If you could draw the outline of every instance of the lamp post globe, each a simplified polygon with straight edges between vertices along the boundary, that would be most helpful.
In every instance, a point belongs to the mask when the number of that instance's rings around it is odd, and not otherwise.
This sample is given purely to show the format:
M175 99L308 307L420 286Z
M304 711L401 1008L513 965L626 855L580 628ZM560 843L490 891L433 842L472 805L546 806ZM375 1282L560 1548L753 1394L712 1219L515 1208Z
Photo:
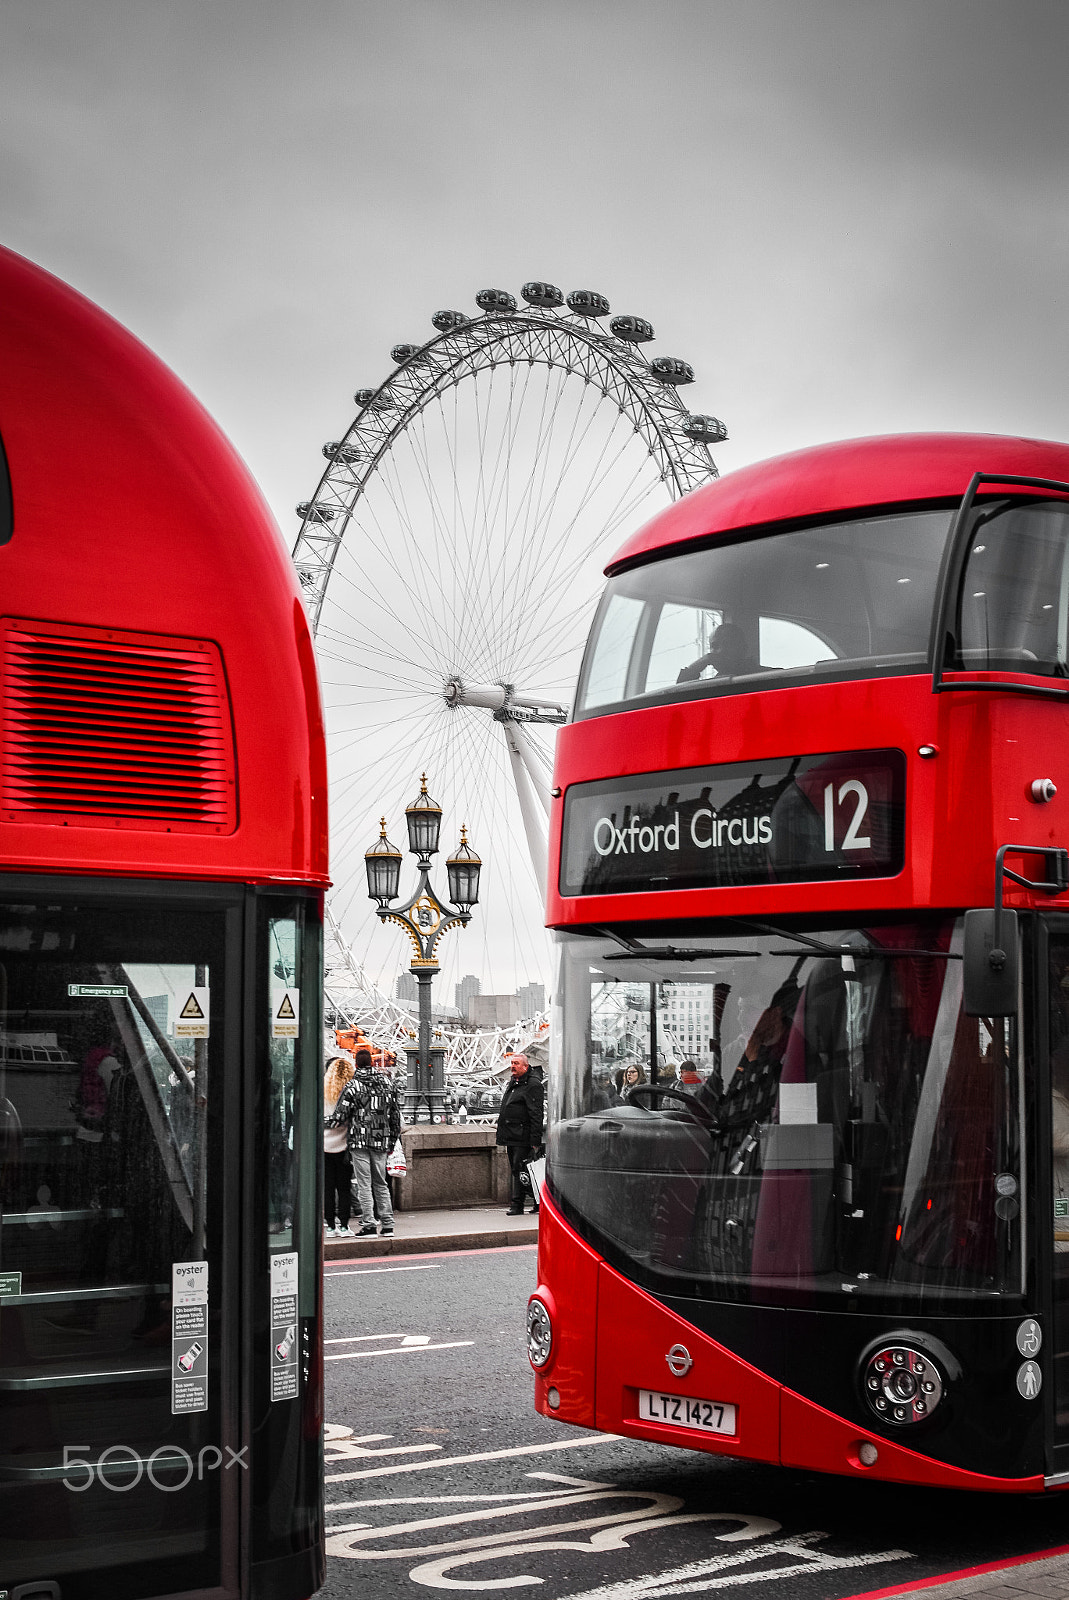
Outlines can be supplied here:
M398 895L401 854L389 841L386 834L385 817L380 818L381 831L379 840L365 853L369 897L383 907Z
M420 794L406 809L410 851L422 860L427 860L438 851L442 814L441 807L428 795L425 772L422 776Z
M447 871L450 901L466 911L478 902L479 883L481 870L481 859L468 842L466 824L461 828L461 839L455 853L447 859Z

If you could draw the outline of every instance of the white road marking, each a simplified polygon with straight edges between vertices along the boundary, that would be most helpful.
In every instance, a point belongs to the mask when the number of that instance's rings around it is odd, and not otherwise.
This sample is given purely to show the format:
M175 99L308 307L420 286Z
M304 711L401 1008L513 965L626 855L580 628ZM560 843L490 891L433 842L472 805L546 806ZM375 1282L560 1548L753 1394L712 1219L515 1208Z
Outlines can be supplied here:
M371 1275L394 1272L408 1272L434 1270L439 1270L439 1263L424 1264L378 1268L351 1269L328 1272L324 1272L324 1278L335 1278L345 1276L354 1276Z
M392 1435L372 1434L352 1438L324 1440L325 1461L334 1462L359 1458L412 1453L440 1451L443 1447L434 1443L423 1443L380 1450L372 1450L365 1447L371 1443L389 1439Z
M327 1502L325 1509L327 1513L357 1509L364 1509L405 1505L436 1505L470 1503L486 1504L514 1500L521 1501L542 1500L555 1497L559 1492L555 1490L527 1491L479 1495L456 1494L452 1495L395 1497L337 1502Z
M574 1596L569 1600L662 1600L666 1597L705 1592L714 1589L786 1579L806 1574L870 1566L912 1558L912 1552L898 1549L840 1557L812 1549L813 1544L828 1536L818 1531L757 1544L751 1549L716 1555L663 1572L599 1586ZM740 1568L785 1557L786 1564L778 1566L763 1565L758 1571L742 1572Z
M478 1461L509 1459L525 1455L597 1446L613 1443L628 1442L615 1435L605 1434L592 1434L580 1438L451 1457L443 1457L433 1462L402 1464L350 1473L326 1474L325 1479L327 1483L359 1480L411 1471L420 1471Z
M325 1356L324 1361L334 1361L346 1359L361 1359L434 1350L467 1347L474 1345L475 1341L467 1340L440 1343L408 1344L391 1349L362 1352L337 1353Z
M368 1342L383 1339L403 1339L407 1336L396 1333L383 1333L371 1335L338 1337L324 1340L324 1344L334 1344L358 1342Z

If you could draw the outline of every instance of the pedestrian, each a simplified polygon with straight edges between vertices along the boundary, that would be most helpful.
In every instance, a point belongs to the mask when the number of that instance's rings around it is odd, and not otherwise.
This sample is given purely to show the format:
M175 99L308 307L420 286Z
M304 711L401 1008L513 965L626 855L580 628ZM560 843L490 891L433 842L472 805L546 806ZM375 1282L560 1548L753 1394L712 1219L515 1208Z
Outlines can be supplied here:
M326 1234L331 1237L348 1236L351 1206L350 1195L352 1168L348 1150L348 1125L329 1126L326 1121L334 1112L342 1092L354 1075L354 1065L347 1057L337 1056L328 1061L324 1079L324 1218Z
M625 1097L628 1091L646 1082L645 1072L640 1064L633 1062L626 1066L623 1075L622 1085L620 1090L621 1098Z
M498 1114L496 1143L505 1147L510 1167L510 1203L507 1215L522 1215L524 1208L524 1188L520 1175L527 1162L543 1156L544 1090L540 1076L533 1071L526 1055L516 1053L510 1057L511 1079L506 1088ZM532 1213L540 1209L532 1194Z
M679 1085L690 1090L701 1086L703 1081L693 1060L687 1059L681 1064L679 1074Z
M358 1235L367 1236L377 1233L372 1216L377 1212L383 1237L394 1233L393 1209L386 1173L387 1157L400 1135L401 1119L399 1098L387 1072L375 1072L371 1050L361 1048L357 1050L355 1074L342 1090L333 1113L325 1118L326 1128L348 1126L348 1148L363 1220Z

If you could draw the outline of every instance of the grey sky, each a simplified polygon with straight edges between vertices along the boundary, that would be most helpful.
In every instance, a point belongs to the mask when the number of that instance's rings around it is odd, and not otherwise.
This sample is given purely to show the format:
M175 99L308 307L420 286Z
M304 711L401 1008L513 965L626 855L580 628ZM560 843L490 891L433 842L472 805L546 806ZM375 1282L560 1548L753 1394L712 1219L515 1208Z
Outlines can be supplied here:
M1068 437L1066 296L1069 279L1069 9L1064 0L549 0L525 6L508 0L212 0L0 0L0 239L71 282L119 317L174 367L225 427L262 485L290 545L298 529L293 503L312 494L322 469L321 443L341 437L353 417L352 391L388 375L392 343L428 338L435 309L474 309L475 291L538 279L605 292L615 311L647 315L658 333L650 352L687 357L698 373L687 404L725 418L731 441L715 452L721 470L820 439L894 430L956 428ZM502 983L538 974L519 955Z
M446 304L471 309L474 290L539 276L608 293L614 308L647 314L658 330L657 352L686 356L699 372L689 403L725 417L732 441L717 453L722 469L815 439L899 428L964 426L1069 437L1065 313L1069 183L1068 10L1064 4L801 0L581 3L276 3L95 0L92 5L7 2L0 11L0 237L100 300L168 360L221 420L263 485L288 537L296 530L291 505L314 488L322 444L350 421L352 389L385 376L394 341L428 336L430 313Z

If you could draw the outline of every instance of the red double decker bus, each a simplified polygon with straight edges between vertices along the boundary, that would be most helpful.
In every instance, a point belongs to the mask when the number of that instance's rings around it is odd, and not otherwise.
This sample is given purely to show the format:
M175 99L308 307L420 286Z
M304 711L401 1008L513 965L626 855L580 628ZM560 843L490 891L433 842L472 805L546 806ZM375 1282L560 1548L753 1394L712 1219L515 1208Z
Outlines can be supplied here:
M322 891L326 881L325 752L313 650L294 572L269 511L225 438L172 373L105 313L26 261L0 250L0 1175L0 1592L17 1600L142 1600L162 1594L303 1600L323 1582L321 1294Z
M559 733L547 920L559 939L546 1197L528 1330L539 1411L566 1422L709 1452L905 1482L1027 1493L1069 1484L1069 605L1069 446L988 436L904 436L819 447L741 470L674 505L634 536L615 558L585 656L572 722Z

